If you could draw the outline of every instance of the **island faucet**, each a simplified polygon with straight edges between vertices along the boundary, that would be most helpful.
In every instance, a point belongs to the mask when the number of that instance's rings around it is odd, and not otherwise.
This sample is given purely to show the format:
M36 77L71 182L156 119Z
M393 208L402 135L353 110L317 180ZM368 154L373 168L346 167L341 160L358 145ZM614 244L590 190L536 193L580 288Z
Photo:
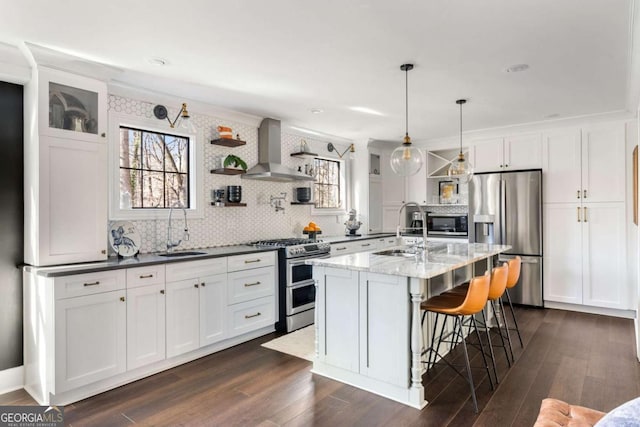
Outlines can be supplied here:
M187 213L185 207L181 203L177 202L177 203L170 207L169 215L168 220L167 235L167 239L166 248L167 252L172 252L175 247L179 246L182 241L189 241L189 236L187 220ZM184 232L183 237L176 242L173 241L172 236L172 212L175 206L183 210L184 218Z
M401 214L403 209L408 206L413 206L417 207L423 219L423 224L426 225L422 227L423 239L423 247L427 248L426 247L427 239L427 235L426 218L425 213L418 203L414 202L407 202L402 205L399 209L398 214L398 222L396 235L397 239L401 237Z

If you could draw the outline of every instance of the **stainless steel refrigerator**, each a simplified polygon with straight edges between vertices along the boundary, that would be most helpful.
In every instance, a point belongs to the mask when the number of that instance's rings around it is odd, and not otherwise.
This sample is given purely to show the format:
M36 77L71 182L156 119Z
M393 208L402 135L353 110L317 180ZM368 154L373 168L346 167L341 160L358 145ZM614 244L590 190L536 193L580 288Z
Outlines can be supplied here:
M469 185L469 242L505 244L511 245L512 249L500 255L498 260L503 261L519 255L522 260L521 275L518 283L510 292L513 303L543 307L542 266L542 170L532 170L497 173L479 173L474 175Z

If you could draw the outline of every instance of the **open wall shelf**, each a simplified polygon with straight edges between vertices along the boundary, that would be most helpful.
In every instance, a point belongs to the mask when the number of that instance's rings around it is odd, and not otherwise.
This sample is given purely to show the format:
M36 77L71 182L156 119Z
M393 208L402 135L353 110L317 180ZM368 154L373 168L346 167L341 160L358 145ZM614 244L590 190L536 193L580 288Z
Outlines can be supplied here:
M210 171L212 174L233 175L238 175L243 174L247 171L241 170L243 169L227 168L220 168L218 169L213 169Z
M219 145L229 147L235 147L239 146L246 145L246 141L239 140L226 138L221 138L217 139L211 140L211 144L215 145Z

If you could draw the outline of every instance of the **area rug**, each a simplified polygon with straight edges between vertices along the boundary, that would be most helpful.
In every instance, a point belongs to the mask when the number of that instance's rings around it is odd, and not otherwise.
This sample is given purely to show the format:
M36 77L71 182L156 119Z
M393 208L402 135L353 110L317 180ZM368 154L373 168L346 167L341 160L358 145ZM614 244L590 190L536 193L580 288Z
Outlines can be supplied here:
M261 346L274 350L301 358L309 361L313 361L315 353L315 329L314 325L311 325L262 344Z

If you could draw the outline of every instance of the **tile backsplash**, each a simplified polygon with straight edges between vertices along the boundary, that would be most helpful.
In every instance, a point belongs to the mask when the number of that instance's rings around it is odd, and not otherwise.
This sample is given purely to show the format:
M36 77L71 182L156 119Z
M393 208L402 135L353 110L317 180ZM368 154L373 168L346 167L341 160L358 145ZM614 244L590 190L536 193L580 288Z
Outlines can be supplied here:
M294 188L302 184L248 180L235 176L211 174L210 170L219 167L221 160L229 154L234 154L242 158L251 167L258 162L258 150L257 145L258 129L250 125L201 114L190 111L192 123L205 138L196 142L203 145L203 181L202 194L198 194L198 203L204 203L204 218L188 220L190 240L181 244L178 249L190 249L246 243L260 239L294 237L303 237L302 228L311 221L317 222L326 236L343 234L346 217L331 215L311 216L311 205L289 205L294 199ZM141 236L141 252L145 253L166 250L167 220L132 220ZM133 118L154 119L153 113L154 103L113 95L109 95L109 110ZM242 185L242 201L247 207L211 207L212 190L226 187L228 185ZM300 149L301 136L282 132L282 164L297 170L300 165L304 171L304 163L310 163L310 159L301 159L288 155ZM210 140L217 138L216 128L220 125L231 127L247 145L230 148L211 144ZM313 152L326 151L327 139L303 137ZM270 196L280 196L284 191L287 195L284 211L277 212L270 205ZM172 218L174 239L182 235L183 215L177 210ZM169 116L174 118L178 110L169 108ZM310 186L311 182L302 185Z

